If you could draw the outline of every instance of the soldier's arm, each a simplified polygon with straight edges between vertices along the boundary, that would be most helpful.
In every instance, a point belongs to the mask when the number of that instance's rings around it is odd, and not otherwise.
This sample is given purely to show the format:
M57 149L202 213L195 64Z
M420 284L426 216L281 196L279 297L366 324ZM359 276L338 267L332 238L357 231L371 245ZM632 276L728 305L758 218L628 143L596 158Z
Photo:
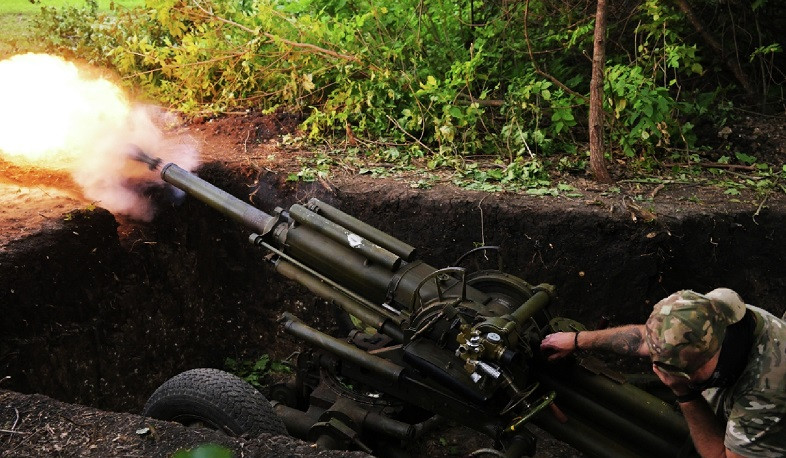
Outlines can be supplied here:
M724 443L725 433L725 426L713 412L710 406L703 396L699 395L678 403L687 423L694 446L701 457L724 457L737 458L742 456L725 447ZM653 364L653 371L678 397L687 395L690 391L687 379L675 376L661 370Z
M582 331L578 334L571 332L560 332L547 335L541 343L541 350L548 354L550 359L560 358L568 355L577 349L610 351L622 355L649 357L649 350L644 337L644 325L627 325L607 329L591 331Z
M725 447L724 442L725 432L725 428L713 413L708 403L702 396L692 401L680 403L680 407L688 425L691 437L697 452L702 457L724 457L737 458L742 456Z

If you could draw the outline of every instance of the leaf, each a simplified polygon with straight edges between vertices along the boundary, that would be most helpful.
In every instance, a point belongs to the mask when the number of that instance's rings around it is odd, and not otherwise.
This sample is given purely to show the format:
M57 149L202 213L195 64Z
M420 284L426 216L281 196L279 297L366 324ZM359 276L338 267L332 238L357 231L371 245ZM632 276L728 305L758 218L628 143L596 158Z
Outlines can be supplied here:
M752 164L756 162L756 158L754 156L748 155L740 152L736 152L738 153L735 153L735 157L741 162L745 164Z
M195 448L184 450L182 449L177 451L173 454L173 458L233 458L233 451L221 445L211 444L206 445L201 445Z
M257 360L252 369L252 371L265 371L268 367L270 360L269 356L266 354L264 354Z
M627 105L627 98L623 98L618 100L615 107L615 111L616 111L618 116L616 117L619 117L619 113L625 109Z
M302 84L301 84L304 91L309 92L313 90L316 86L313 82L313 73L309 73L302 76Z
M502 179L504 175L504 171L500 169L493 169L489 171L488 172L488 176L493 179L497 180L501 180Z

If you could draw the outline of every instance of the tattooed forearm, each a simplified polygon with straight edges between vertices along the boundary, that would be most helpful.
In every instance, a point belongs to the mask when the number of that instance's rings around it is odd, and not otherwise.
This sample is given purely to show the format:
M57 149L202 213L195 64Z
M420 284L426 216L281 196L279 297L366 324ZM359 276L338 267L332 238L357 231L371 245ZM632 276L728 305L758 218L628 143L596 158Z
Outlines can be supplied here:
M626 328L612 335L604 342L599 342L602 349L609 350L622 355L637 355L640 348L643 342L643 337L641 331L637 328Z

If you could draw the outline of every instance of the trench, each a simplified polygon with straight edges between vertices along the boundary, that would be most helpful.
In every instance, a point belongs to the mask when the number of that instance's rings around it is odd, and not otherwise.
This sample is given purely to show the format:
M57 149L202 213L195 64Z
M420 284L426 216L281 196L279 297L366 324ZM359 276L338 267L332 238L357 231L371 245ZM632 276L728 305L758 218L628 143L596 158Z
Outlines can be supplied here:
M0 252L0 304L4 304L0 332L0 375L10 376L2 387L24 393L40 393L59 400L115 411L138 413L153 390L172 375L196 367L224 367L225 358L253 359L265 353L280 360L299 348L297 342L283 333L276 319L285 310L328 333L335 325L332 310L302 287L278 276L264 260L265 253L247 243L248 231L193 199L172 203L152 192L150 198L160 200L158 216L149 224L132 224L101 209L75 211L57 224L11 244ZM744 298L779 315L784 312L786 243L779 234L786 215L772 210L751 218L752 211L729 212L695 211L662 216L650 224L579 202L439 190L417 190L386 181L352 182L333 190L320 184L288 183L279 175L209 163L198 170L201 177L238 196L252 199L265 211L318 197L418 248L419 258L436 267L446 267L468 250L482 243L501 246L505 270L534 284L549 283L557 286L556 314L573 318L591 326L602 321L616 324L644 321L655 301L683 287L703 292L722 285L737 290Z

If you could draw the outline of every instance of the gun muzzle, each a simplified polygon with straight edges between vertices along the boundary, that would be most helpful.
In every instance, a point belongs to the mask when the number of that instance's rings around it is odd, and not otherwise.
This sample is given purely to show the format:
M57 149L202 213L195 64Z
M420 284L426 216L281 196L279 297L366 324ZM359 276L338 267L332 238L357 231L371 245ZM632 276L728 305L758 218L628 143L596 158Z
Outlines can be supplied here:
M138 146L134 144L127 144L128 156L132 159L141 162L145 163L149 168L152 171L156 170L160 165L162 163L162 159L153 157L147 154Z

